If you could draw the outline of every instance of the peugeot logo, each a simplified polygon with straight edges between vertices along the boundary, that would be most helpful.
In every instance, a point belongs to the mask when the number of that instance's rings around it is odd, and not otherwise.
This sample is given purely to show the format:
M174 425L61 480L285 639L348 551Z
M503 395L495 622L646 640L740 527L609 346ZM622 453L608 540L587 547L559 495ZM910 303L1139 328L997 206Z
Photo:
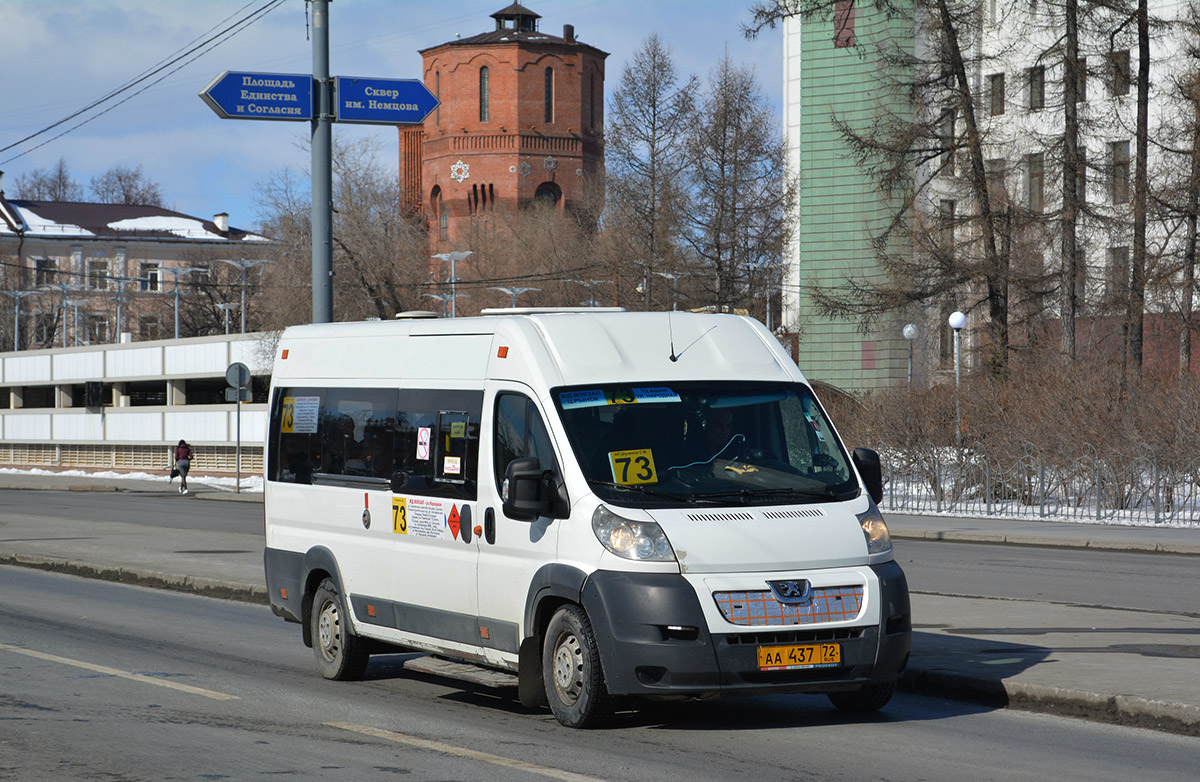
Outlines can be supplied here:
M777 600L783 603L791 605L804 604L811 602L812 596L812 587L810 582L805 579L794 580L772 581L767 582Z

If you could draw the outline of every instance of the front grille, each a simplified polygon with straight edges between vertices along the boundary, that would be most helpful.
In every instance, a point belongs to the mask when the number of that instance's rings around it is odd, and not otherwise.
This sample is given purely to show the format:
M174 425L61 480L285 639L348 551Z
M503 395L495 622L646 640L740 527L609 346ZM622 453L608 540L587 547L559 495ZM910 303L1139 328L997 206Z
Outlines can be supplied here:
M786 604L777 600L771 591L719 592L713 593L714 599L724 618L733 624L750 626L797 625L809 625L854 620L861 611L863 600L863 586L813 587L811 600L804 604Z
M859 639L863 632L863 628L837 628L839 629L801 630L750 633L727 634L715 635L715 639L730 646L785 644L825 642Z

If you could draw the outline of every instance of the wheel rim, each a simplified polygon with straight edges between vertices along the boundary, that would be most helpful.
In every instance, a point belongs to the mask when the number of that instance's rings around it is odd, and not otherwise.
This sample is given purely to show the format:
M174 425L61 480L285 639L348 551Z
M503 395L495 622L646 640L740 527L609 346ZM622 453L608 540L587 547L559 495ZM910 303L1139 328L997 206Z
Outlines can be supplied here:
M331 601L325 603L322 607L318 617L318 647L322 656L327 662L331 662L335 659L338 652L340 637L340 624L337 604Z
M584 661L582 646L575 634L566 634L559 639L555 649L553 662L554 684L561 701L568 704L576 702L582 693Z

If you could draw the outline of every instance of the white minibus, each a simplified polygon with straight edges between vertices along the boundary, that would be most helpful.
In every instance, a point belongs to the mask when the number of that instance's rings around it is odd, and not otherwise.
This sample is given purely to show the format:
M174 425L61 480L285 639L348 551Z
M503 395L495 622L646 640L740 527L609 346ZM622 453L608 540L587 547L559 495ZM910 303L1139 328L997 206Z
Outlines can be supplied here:
M886 704L908 660L911 638L909 595L880 511L881 469L877 453L861 448L848 452L807 381L773 335L755 320L730 314L642 313L600 308L485 310L481 317L447 319L407 312L393 321L305 325L286 329L278 343L272 378L265 467L265 571L273 612L299 624L325 678L360 678L371 654L412 650L505 674L525 705L547 704L561 723L572 728L600 724L619 701L795 692L824 693L842 710L871 711Z

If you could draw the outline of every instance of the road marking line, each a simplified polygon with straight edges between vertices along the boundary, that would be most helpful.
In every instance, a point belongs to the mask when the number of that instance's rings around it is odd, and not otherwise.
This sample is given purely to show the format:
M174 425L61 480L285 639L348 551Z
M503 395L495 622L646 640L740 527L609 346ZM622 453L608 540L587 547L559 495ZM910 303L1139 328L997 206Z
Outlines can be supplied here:
M8 651L43 660L62 664L116 677L167 688L216 700L229 700L238 699L238 696L218 692L144 675L129 672L37 651L0 643L0 651Z
M328 722L328 726L440 753L484 762L569 782L604 782L604 780L549 767L541 766L527 762L494 755L378 728L350 723Z

